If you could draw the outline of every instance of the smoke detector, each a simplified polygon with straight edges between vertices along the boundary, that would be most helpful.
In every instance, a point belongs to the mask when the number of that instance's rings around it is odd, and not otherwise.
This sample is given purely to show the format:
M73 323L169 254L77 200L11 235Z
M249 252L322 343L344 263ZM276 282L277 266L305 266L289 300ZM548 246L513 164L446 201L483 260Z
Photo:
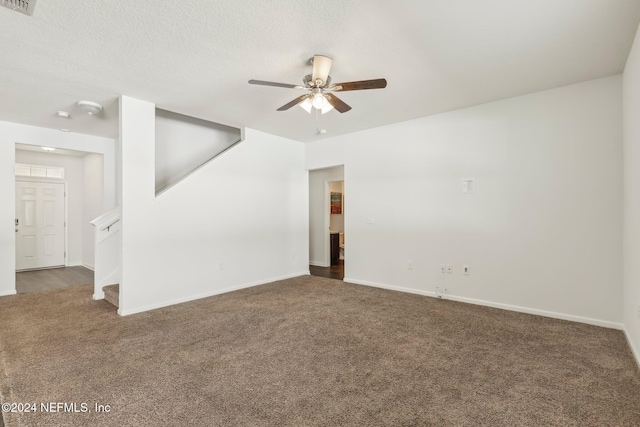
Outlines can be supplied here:
M34 10L35 6L37 0L0 0L0 5L17 11L23 13L27 15L32 15Z
M86 112L90 115L93 115L98 113L102 110L103 106L99 104L94 102L88 101L78 101L77 104L82 110Z

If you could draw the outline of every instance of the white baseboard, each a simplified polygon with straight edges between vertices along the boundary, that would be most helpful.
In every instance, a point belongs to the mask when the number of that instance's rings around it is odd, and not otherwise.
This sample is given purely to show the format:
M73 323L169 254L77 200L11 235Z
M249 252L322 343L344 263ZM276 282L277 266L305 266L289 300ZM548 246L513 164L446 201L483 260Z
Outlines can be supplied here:
M343 280L345 282L362 285L380 288L402 292L415 294L433 297L437 297L436 296L435 292L415 289L383 284L374 282L365 281L357 279L353 279L345 277Z
M586 317L555 312L532 308L494 302L454 296L449 296L448 299L477 305L481 305L496 308L546 317L570 321L619 330L623 330L623 324L621 323Z
M330 267L330 264L325 263L327 262L309 261L309 265L321 267Z
M624 325L620 323L597 319L561 313L532 308L494 302L457 296L448 294L445 299L477 305L486 306L505 310L518 312L565 320L619 330L624 330ZM345 282L382 288L392 290L428 296L432 297L436 297L435 292L419 290L411 288L407 288L348 278L343 278Z
M92 271L95 271L94 267L84 264L82 264L83 267L88 269Z
M634 356L639 369L640 369L640 349L635 347L633 342L630 338L629 334L626 328L626 326L623 330L629 346Z
M17 292L14 288L14 290L8 291L4 291L0 292L0 297L4 296L8 296L17 294Z
M304 271L258 281L211 291L191 296L176 299L156 304L149 305L127 310L120 308L118 310L118 315L125 316L148 311L160 308L174 305L209 297L234 291L261 285L270 283L281 280L308 275L310 274L309 271Z
M93 294L93 299L96 300L101 300L105 298L104 292L100 292L100 293L97 292Z

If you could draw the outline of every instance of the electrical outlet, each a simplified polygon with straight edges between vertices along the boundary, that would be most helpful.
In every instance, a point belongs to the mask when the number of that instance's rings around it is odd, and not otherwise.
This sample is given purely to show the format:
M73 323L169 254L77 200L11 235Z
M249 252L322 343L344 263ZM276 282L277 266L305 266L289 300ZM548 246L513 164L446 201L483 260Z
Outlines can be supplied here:
M412 260L408 260L407 263L407 269L412 270L414 266L414 264Z
M441 274L445 274L446 272L446 265L442 264L441 266L440 264L440 270Z
M435 288L435 294L437 298L441 299L445 299L448 295L448 290L445 288L439 287L439 286Z
M447 274L452 274L453 272L453 267L452 265L448 265L447 264L446 269Z
M469 275L469 267L468 265L464 265L463 268L463 274L465 275Z

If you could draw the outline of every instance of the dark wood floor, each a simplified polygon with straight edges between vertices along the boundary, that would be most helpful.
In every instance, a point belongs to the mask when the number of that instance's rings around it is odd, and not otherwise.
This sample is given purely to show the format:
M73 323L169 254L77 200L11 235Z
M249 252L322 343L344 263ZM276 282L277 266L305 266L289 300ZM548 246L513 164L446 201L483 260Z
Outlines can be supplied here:
M16 289L17 293L26 293L44 290L63 288L69 286L88 284L93 284L94 280L93 271L81 266L68 267L38 270L19 272L16 273Z
M310 275L342 280L344 278L344 260L338 260L336 264L329 267L321 267L309 265Z

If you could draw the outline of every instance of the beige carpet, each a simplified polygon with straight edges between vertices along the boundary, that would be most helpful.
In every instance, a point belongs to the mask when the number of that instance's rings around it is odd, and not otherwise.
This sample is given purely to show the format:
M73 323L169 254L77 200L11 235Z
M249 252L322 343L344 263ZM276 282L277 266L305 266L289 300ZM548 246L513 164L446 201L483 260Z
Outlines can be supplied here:
M92 300L89 285L0 298L0 390L3 402L47 402L86 403L93 412L95 403L111 405L111 413L5 413L6 426L390 426L640 426L640 373L620 331L343 283L336 280L305 276L123 318L106 302Z

